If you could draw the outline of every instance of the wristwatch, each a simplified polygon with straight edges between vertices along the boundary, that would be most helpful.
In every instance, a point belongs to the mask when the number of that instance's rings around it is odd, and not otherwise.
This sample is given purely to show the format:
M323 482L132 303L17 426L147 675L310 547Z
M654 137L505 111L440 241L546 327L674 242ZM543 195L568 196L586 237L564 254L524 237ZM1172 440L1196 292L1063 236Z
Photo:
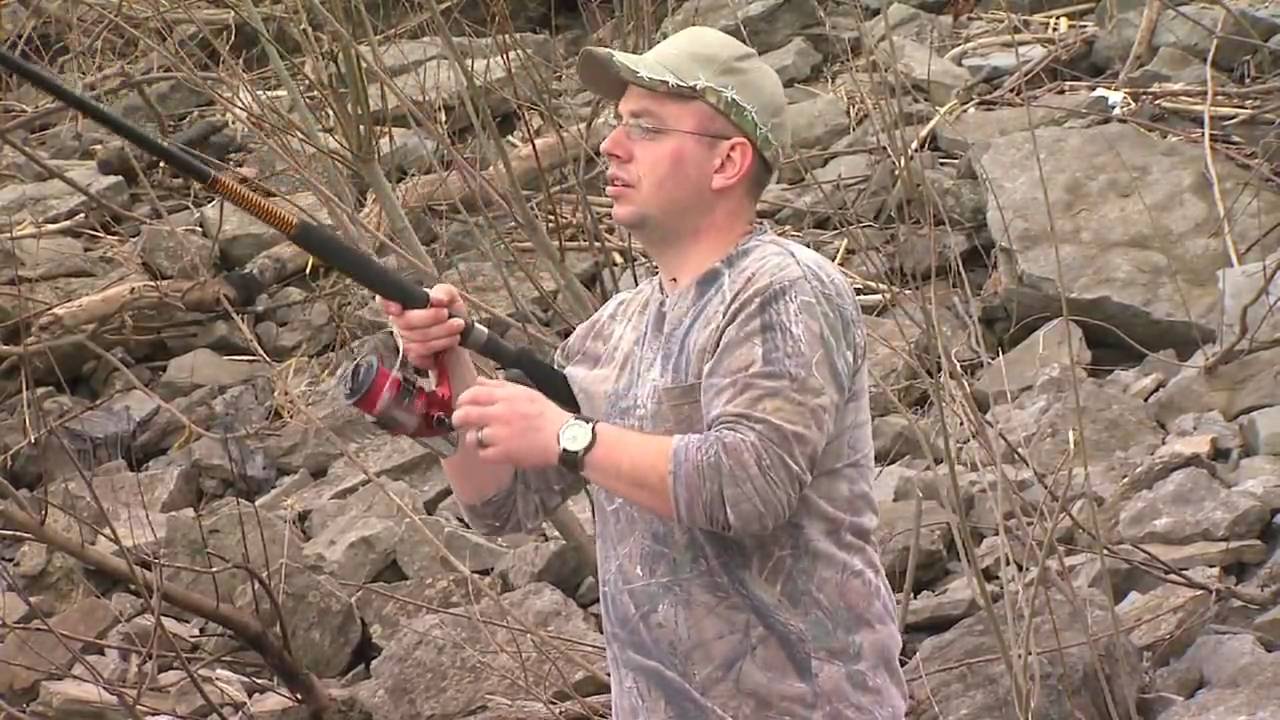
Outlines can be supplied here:
M595 426L597 421L581 415L574 415L563 423L558 433L559 463L562 467L578 472L582 470L585 454L594 445L596 438Z

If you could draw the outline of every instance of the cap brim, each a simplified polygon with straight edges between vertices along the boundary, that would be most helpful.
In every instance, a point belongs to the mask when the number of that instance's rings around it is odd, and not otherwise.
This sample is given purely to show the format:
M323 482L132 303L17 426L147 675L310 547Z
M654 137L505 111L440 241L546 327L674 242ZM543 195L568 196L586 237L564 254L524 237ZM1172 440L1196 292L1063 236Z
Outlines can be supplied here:
M594 94L613 101L619 100L625 92L628 82L623 76L620 60L615 60L615 55L625 55L629 61L634 62L637 57L628 53L618 53L605 48L589 47L581 51L578 60L578 72L579 78L584 87Z
M679 94L694 94L693 89L674 77L670 70L640 55L596 47L587 47L580 52L577 65L579 78L584 87L594 94L615 102L621 100L629 85L635 85L659 92Z

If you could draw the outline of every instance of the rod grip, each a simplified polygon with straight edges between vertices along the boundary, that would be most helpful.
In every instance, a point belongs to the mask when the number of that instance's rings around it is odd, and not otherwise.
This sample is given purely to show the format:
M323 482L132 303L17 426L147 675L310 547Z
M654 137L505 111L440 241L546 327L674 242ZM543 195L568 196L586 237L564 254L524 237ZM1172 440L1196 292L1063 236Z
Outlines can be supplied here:
M289 240L307 252L381 297L395 302L409 309L429 307L430 297L426 290L391 271L370 255L342 241L334 231L322 225L304 219L299 221Z
M378 295L410 309L424 308L430 305L430 296L426 290L389 270L371 256L344 242L329 228L307 220L299 220L289 240ZM570 412L579 412L580 408L572 388L561 371L538 358L530 349L511 345L474 320L466 319L460 345L493 361L501 367L519 370L532 382L534 387Z

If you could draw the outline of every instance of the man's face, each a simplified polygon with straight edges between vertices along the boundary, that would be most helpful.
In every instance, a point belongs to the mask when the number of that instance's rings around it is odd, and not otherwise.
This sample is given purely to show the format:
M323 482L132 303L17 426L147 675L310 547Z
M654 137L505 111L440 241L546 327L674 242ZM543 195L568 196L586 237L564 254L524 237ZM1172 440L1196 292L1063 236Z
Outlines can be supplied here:
M631 86L618 104L617 119L621 124L606 137L599 148L609 164L606 193L613 201L612 218L618 225L634 232L668 228L674 229L688 224L688 216L711 201L711 175L718 161L719 143L714 139L692 133L715 133L709 115L715 112L698 101L674 97ZM641 125L629 127L625 124L634 121ZM675 132L672 128L690 132Z

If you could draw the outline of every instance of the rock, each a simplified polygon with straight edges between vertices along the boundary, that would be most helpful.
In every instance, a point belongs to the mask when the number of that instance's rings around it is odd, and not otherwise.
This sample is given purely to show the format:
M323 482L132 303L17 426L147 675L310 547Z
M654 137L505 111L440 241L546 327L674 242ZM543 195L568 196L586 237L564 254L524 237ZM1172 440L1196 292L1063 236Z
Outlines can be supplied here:
M219 567L231 563L247 566L260 573L277 564L283 557L293 557L304 542L302 534L279 514L258 511L252 504L237 498L228 498L202 508L200 519L172 516L163 544L166 559L180 566L195 568ZM166 571L166 581L206 596L230 603L239 589L251 583L250 576L242 570L227 570L218 574L216 579L205 573L175 567Z
M194 509L199 500L198 470L188 466L171 466L163 468L138 472L123 472L96 476L91 480L94 493L105 509L105 516L115 529L119 539L105 534L99 538L99 547L106 552L114 553L121 549L131 552L157 551L159 542L166 536L169 514L186 509Z
M934 227L918 228L908 226L897 229L897 237L887 236L874 248L875 252L865 251L858 254L866 258L864 262L855 261L857 274L868 279L892 284L926 282L955 270L968 258L980 254L979 239L969 234ZM985 195L980 191L976 193L970 180L945 181L932 171L925 170L923 182L918 183L910 205L924 213L935 214L940 213L955 221L962 215L973 214L981 215L985 210ZM920 200L922 195L929 200Z
M13 183L0 187L0 231L15 229L27 222L42 224L60 222L76 215L99 207L79 191L58 177L39 182L29 183ZM118 205L124 201L128 193L128 187L124 179L118 176L102 176L93 167L83 167L66 173L71 180L108 203Z
M170 115L179 115L213 103L215 97L200 83L193 83L181 78L174 78L160 81L149 85L146 100L134 93L122 94L120 98L109 105L112 110L126 117L138 118L145 116L150 120L157 111Z
M198 482L205 496L216 498L231 495L251 500L260 497L274 486L277 476L277 468L262 446L242 437L221 438L214 436L201 436L193 442L147 464L146 469L158 469L175 465L192 467L198 471Z
M187 420L202 427L207 426L209 420L214 416L213 403L219 396L219 388L215 386L202 386L187 394L175 398L169 403L176 412L159 408L141 424L134 441L134 450L139 461L148 460L172 448L175 443L191 434L186 424Z
M1170 437L1164 445L1156 451L1155 457L1173 456L1180 457L1192 456L1206 460L1212 460L1217 454L1218 449L1215 436L1211 435L1194 435L1187 437Z
M205 348L200 348L173 359L168 364L158 383L157 394L168 401L191 393L199 388L212 386L221 390L270 373L268 366L258 361L241 361L225 358L216 352Z
M942 150L960 155L972 154L969 160L980 157L992 140L1009 135L1025 132L1029 129L1062 125L1072 119L1080 116L1085 104L1081 96L1051 93L1029 101L1026 107L1006 108L979 111L972 110L941 119L934 130L937 144Z
M876 534L876 540L881 549L882 562L894 589L900 591L904 586L912 548L917 503L913 501L879 503L880 519ZM921 501L920 506L920 530L914 578L918 586L926 586L946 573L945 564L953 538L948 525L954 516L935 501Z
M938 222L945 226L969 227L980 226L985 218L987 197L982 184L976 180L956 177L951 170L926 168L913 178L913 182L905 184L903 192L908 194L908 212L909 216L938 218ZM930 261L925 267L929 269L946 267L950 261L962 258L973 244L966 235L954 233L940 235L945 247L931 253ZM962 239L949 252L945 245L948 239L958 236ZM916 237L926 238L928 234L917 234Z
M108 656L126 666L131 663L147 661L146 653L133 650L151 648L164 653L191 652L197 649L196 632L192 625L170 617L144 613L113 629L106 639L116 645L107 649ZM178 665L177 660L156 658L154 664L165 669L175 669Z
M780 205L787 206L774 212L775 221L782 224L803 225L815 224L832 213L843 209L847 204L859 202L858 190L874 185L873 172L876 166L876 157L865 153L838 154L810 173L812 186L791 187L787 186L775 186L766 191L760 202L765 205Z
M815 67L821 64L824 58L807 39L797 36L785 45L762 55L761 59L776 71L785 86L808 79L812 74Z
M255 695L250 700L247 710L248 717L264 720L291 720L297 717L297 712L302 708L288 696L269 691Z
M818 3L814 0L689 0L678 7L663 21L658 34L665 37L691 25L706 25L722 31L748 43L760 53L767 53L783 46L799 29L819 22Z
M936 462L941 459L942 450L936 443L928 423L922 420L898 414L891 414L873 419L873 434L875 446L875 460L880 463L890 463L909 457L922 459Z
M270 306L280 309L265 313L266 321L256 324L255 331L265 352L274 359L285 360L294 357L315 355L331 344L338 334L329 305L297 288L288 287L273 295L269 301Z
M1257 538L1271 515L1256 497L1228 489L1209 473L1199 468L1186 468L1175 472L1149 490L1142 491L1128 501L1119 516L1119 531L1124 541L1137 543L1158 542L1178 544L1203 540L1244 540Z
M549 583L569 597L573 597L583 580L594 570L584 564L581 554L562 539L545 542L535 542L522 545L501 559L495 571L507 590L513 590L535 583Z
M1152 61L1129 77L1129 84L1138 87L1144 87L1162 83L1204 84L1205 78L1204 58L1197 58L1174 47L1166 46L1158 49ZM1215 83L1227 83L1227 78L1215 70Z
M0 677L0 697L10 694L20 697L29 694L40 680L71 668L75 660L74 652L87 653L93 646L93 640L101 637L119 621L109 603L99 598L86 598L49 620L49 625L65 635L59 635L34 629L9 631L0 648L0 665L8 668Z
M1198 541L1173 545L1161 543L1145 543L1140 546L1144 552L1127 549L1120 550L1122 555L1136 561L1149 561L1152 556L1174 568L1185 569L1203 566L1218 567L1227 567L1240 564L1253 565L1260 563L1266 558L1267 548L1261 540L1252 539L1240 541Z
M895 317L869 316L865 318L867 329L867 365L871 384L870 397L872 415L878 417L914 405L924 394L921 375L915 364L906 360L913 354L912 345L920 336L919 327L908 317L900 315Z
M1280 384L1275 381L1275 368L1280 365L1280 347L1249 354L1222 365L1209 374L1189 369L1171 379L1168 385L1151 397L1150 402L1156 417L1163 424L1167 424L1185 413L1217 410L1226 421L1234 421L1242 415L1263 408L1280 405Z
M1280 605L1269 610L1257 618L1252 624L1251 630L1259 636L1259 640L1269 652L1276 652L1280 647Z
M348 498L327 501L315 508L307 518L307 531L311 538L302 549L304 559L320 568L328 575L354 583L364 583L373 580L394 561L396 546L403 528L415 515L423 512L423 495L404 483L392 481L366 485Z
M267 250L287 241L282 234L268 226L247 211L222 199L218 199L200 209L199 220L205 236L217 246L221 265L228 270L238 268ZM320 199L310 192L301 192L268 201L273 205L309 220L324 223L329 221L328 212Z
M1273 455L1247 457L1242 459L1235 471L1225 478L1233 490L1252 494L1272 513L1280 511L1280 457Z
M1068 717L1096 720L1110 719L1098 672L1104 673L1106 686L1117 707L1126 707L1139 688L1139 656L1135 647L1123 636L1114 635L1105 596L1094 591L1080 591L1077 601L1068 601L1057 588L1042 588L1028 598L1007 598L996 604L994 613L967 617L945 632L926 639L904 669L916 710L910 717L997 719L1023 717L1037 720ZM1023 660L1033 666L1037 681L1026 714L1017 713L1014 698L989 625L994 622L1002 633L1031 633L1030 643L1037 651ZM1099 668L1083 641L1086 633L1100 649ZM1007 630L1007 612L1012 612L1021 626ZM1021 611L1005 610L1007 603L1027 604ZM963 662L963 670L936 671ZM1021 627L1022 618L1031 617L1030 628ZM991 658L985 662L972 662L978 658ZM1051 615L1046 608L1056 608Z
M939 16L914 6L921 3L913 2L893 2L879 15L866 24L864 31L864 47L873 48L885 42L888 36L892 35L896 42L898 38L910 40L929 45L943 38L950 37L953 27L952 17L944 15Z
M1271 681L1280 671L1280 655L1266 653L1252 636L1241 635L1219 636L1203 636L1178 662L1197 665L1206 687L1198 690L1191 698L1160 715L1160 720L1236 720L1258 716L1259 711L1280 706L1280 685Z
M217 709L231 710L248 705L249 697L244 686L244 679L224 670L195 672L200 684L200 690L196 689L196 681L189 676L184 678L174 686L170 693L170 700L175 713L180 716L210 716Z
M1010 352L1001 356L989 367L984 369L973 386L975 398L980 407L987 408L994 404L1009 402L1034 385L1044 368L1057 364L1085 366L1089 365L1091 357L1081 327L1069 321L1055 320L1044 325Z
M5 626L24 622L36 611L19 594L5 591L0 593L0 625Z
M352 599L374 642L384 647L395 640L404 625L431 612L441 612L457 608L468 607L487 595L487 590L500 595L501 585L497 578L483 575L451 573L429 577L413 578L391 582L369 582L352 594Z
M355 461L345 457L321 465L317 472L327 470L321 479L302 488L289 498L289 502L298 512L310 512L328 501L352 495L372 482L361 467L368 467L375 477L402 483L420 493L421 509L429 512L443 499L449 487L435 454L409 438L401 436L388 437L373 426L374 434L356 446L348 448ZM361 417L358 421L362 426L372 426Z
M514 610L549 638L534 651L521 651L532 639L477 622L466 616L426 614L414 620L386 646L381 655L371 663L372 679L361 684L360 697L379 719L396 720L420 717L424 707L441 716L457 716L498 699L518 701L576 691L581 695L602 691L598 682L566 656L575 655L580 663L603 674L607 672L602 654L586 648L603 644L603 637L594 629L587 613L549 584L535 583L502 595L503 605ZM506 612L484 599L475 607L474 616L510 623Z
M117 460L129 460L134 457L132 443L134 434L142 422L127 406L93 408L64 419L59 427L41 435L36 445L38 474L16 473L19 479L30 484L52 483L62 479L80 479L82 473L92 473L94 469Z
M1254 411L1242 416L1238 419L1244 439L1246 448L1249 453L1255 455L1280 455L1280 405Z
M145 225L135 242L137 255L147 268L162 278L183 278L196 279L215 276L219 259L218 247L213 241L187 227L170 227L162 225Z
M476 532L464 529L435 517L422 517L406 525L397 541L395 553L397 562L409 578L427 578L456 571L452 563L440 553L439 545L423 536L427 532L441 544L446 552L459 562L470 572L486 571L496 569L512 549L505 547Z
M1207 59L1216 34L1218 41L1213 60L1214 67L1225 72L1232 72L1240 61L1253 54L1258 44L1266 42L1280 30L1280 20L1246 7L1231 8L1230 12L1225 8L1194 4L1178 8L1165 8L1161 13L1151 42L1154 48L1176 48L1204 63ZM1220 21L1224 26L1218 31Z
M1211 600L1209 592L1179 585L1163 585L1148 593L1132 595L1121 602L1116 607L1121 626L1132 627L1127 636L1138 650L1147 656L1147 662L1154 667L1164 666L1171 658L1179 656L1191 645L1208 622ZM1200 572L1190 571L1190 576L1202 582L1212 582L1214 572L1208 568L1199 568Z
M876 59L890 73L899 73L914 88L921 91L932 104L942 106L955 99L962 100L975 82L973 76L965 69L932 50L928 45L908 39L896 39L891 46L887 42L876 46Z
M1242 341L1238 347L1245 351L1271 343L1280 338L1280 274L1276 267L1280 262L1280 253L1275 253L1266 259L1242 265L1222 268L1218 274L1219 289L1223 297L1224 321L1224 336L1228 343L1239 337Z
M370 82L368 90L372 122L387 125L403 124L411 116L404 102L420 105L430 103L440 107L444 127L451 131L467 127L472 123L461 99L468 87L449 59L437 58L426 62L391 79L396 84L396 91L386 87L385 81ZM512 95L530 96L539 83L547 82L538 57L522 54L509 54L505 57L476 58L468 63L467 69L480 93L471 100L481 108L498 116L513 111Z
M368 62L373 62L375 53L378 61L384 65L388 74L393 77L412 71L432 60L448 57L444 41L436 36L412 38L392 38L378 42L375 48L367 44L357 45L358 53ZM510 33L496 32L486 36L456 35L451 38L461 53L473 58L492 57L507 51L517 44L532 51L535 56L544 59L551 55L551 40L545 35L528 32L516 32Z
M963 57L958 64L970 73L975 80L981 82L991 82L1002 79L1042 60L1050 53L1049 47L1038 43L1031 43L1017 46L1013 48L1002 48L981 52Z
M1200 413L1190 413L1180 416L1172 421L1168 428L1171 439L1209 438L1212 448L1210 453L1201 453L1208 458L1220 453L1229 453L1242 449L1244 442L1237 424L1228 422L1218 410Z
M835 95L821 94L799 102L790 103L787 108L787 120L791 134L791 151L795 153L817 148L827 148L850 130L850 121L846 101ZM806 165L811 161L805 160Z
M1084 460L1074 448L1072 434L1083 433L1088 439L1088 457L1096 473L1103 462L1118 461L1123 465L1152 453L1161 445L1164 433L1154 421L1148 407L1138 399L1113 391L1101 381L1090 378L1082 378L1078 383L1079 411L1076 406L1075 392L1064 376L1055 375L1051 367L1033 388L1011 403L995 406L986 414L1016 446L1025 449L1026 457L1037 471L1047 475L1061 472L1062 466L1077 466ZM1107 491L1105 485L1098 485L1094 489L1104 495ZM1015 458L1005 455L1000 461L1011 462ZM1077 425L1077 414L1084 425Z
M979 604L972 592L966 586L959 586L940 594L925 591L913 599L908 611L906 626L908 630L933 629L950 627L955 623L979 611Z
M1091 46L1091 60L1097 67L1117 69L1125 63L1136 40L1145 2L1141 0L1120 0L1105 7L1100 5L1094 12L1094 18L1100 33ZM1185 3L1185 0L1176 0L1169 4L1174 7Z
M285 558L266 570L266 577L280 578L272 589L279 595L279 605L294 657L303 667L322 678L338 677L350 671L352 658L361 640L362 627L355 609L348 600L351 590L337 579L306 570ZM238 608L255 614L266 627L275 627L281 620L258 586L246 583L236 588L232 603ZM211 650L218 651L222 647L214 646Z
M988 226L997 244L1016 253L1020 285L1006 289L1005 300L1014 319L1062 312L1057 287L1067 294L1068 311L1095 321L1082 325L1086 333L1114 345L1125 342L1100 329L1109 324L1149 351L1172 348L1184 355L1215 339L1220 305L1215 272L1228 264L1222 241L1208 231L1221 222L1202 168L1202 152L1188 145L1159 140L1128 124L1108 124L1087 128L1044 127L1037 131L1034 149L1029 132L1012 133L992 140L976 168L989 184ZM1280 219L1280 198L1268 191L1251 189L1248 175L1228 162L1218 169L1223 193L1250 198L1232 206L1232 224L1265 227ZM1279 240L1249 252L1246 262L1267 255ZM1043 198L1053 198L1054 234L1050 232ZM1159 183L1143 184L1142 177L1159 177ZM1049 187L1041 189L1041 171ZM1130 204L1140 194L1142 206Z
M15 283L19 281L36 281L67 277L94 277L118 266L115 262L95 254L88 254L81 242L69 237L58 235L18 238L0 249L0 283Z
M28 710L36 717L65 718L75 718L79 720L124 720L133 716L122 706L118 696L110 693L99 684L78 679L61 679L42 682L39 688L39 694ZM131 699L135 699L136 705L132 711L137 712L137 707L145 707L149 713L162 713L177 712L168 701L168 693L154 690L146 690L138 694L128 693ZM166 717L154 714L149 717Z
M440 158L441 150L437 142L424 132L410 128L389 128L387 133L378 139L377 152L378 162L384 173L394 181L413 173L427 173L433 171L433 163Z

